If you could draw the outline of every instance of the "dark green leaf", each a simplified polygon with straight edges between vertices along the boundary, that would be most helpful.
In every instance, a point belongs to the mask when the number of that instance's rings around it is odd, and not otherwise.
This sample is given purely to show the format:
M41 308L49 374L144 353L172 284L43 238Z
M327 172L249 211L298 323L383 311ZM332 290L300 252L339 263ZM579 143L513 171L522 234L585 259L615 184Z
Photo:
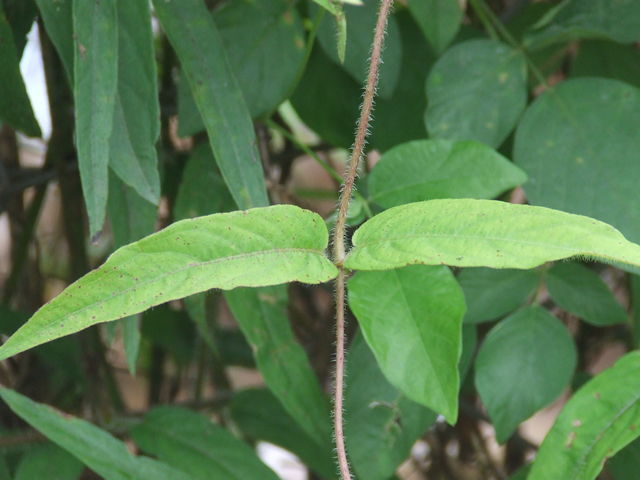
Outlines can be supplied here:
M477 345L477 329L475 325L462 325L462 351L458 367L460 374L461 383L463 383L475 357Z
M37 7L34 0L3 0L4 10L6 17L12 29L15 47L17 52L21 55L27 42L27 35L33 26L35 18L37 14Z
M435 61L435 55L427 43L418 26L408 11L399 9L395 15L400 31L402 44L410 47L402 49L400 75L392 96L388 98L378 97L375 104L374 118L370 141L372 147L384 151L394 146L407 141L426 138L427 134L423 119L427 103L424 87L428 71ZM353 125L351 125L348 132L353 133ZM318 104L327 99L320 98ZM360 94L352 99L359 100Z
M367 1L360 5L343 5L344 13L348 27L345 57L344 62L340 61L336 44L336 30L334 21L331 17L325 16L318 31L318 39L328 56L337 64L343 64L344 68L359 85L364 84L368 70L368 63L379 4L375 1ZM381 97L388 98L392 95L399 79L402 49L400 34L395 18L389 16L385 42L384 61L380 68L379 93Z
M428 106L425 116L427 129L432 137L459 140L476 140L494 147L499 146L515 126L525 106L527 97L526 82L526 66L524 58L521 53L493 40L472 40L458 44L446 51L434 66L427 79L427 90Z
M571 75L575 77L592 77L596 76L620 80L640 88L640 52L634 45L623 45L611 41L597 40L581 42L575 59L572 64Z
M551 11L539 24L540 28L527 38L526 44L531 48L538 48L555 42L576 40L582 38L607 38L623 43L631 43L640 40L640 4L635 0L566 0Z
M634 343L633 343L636 348L640 347L640 275L630 275L630 284L631 306L631 312L632 330Z
M292 89L305 58L305 45L304 32L301 19L293 3L287 0L242 0L224 3L215 13L215 20L218 27L232 67L252 116L256 118L271 112L285 99Z
M128 450L126 445L107 432L83 420L64 414L45 405L39 404L11 390L0 386L0 396L15 413L50 440L76 457L99 475L110 480L189 480L187 476L167 465L147 457L135 457Z
M468 141L455 142L447 140L416 140L395 147L383 155L368 177L368 187L370 200L386 208L407 203L438 198L493 198L501 193L526 181L526 175L505 158L490 148L478 142Z
M482 344L475 363L475 384L496 430L496 436L499 443L504 443L522 421L557 398L570 382L576 363L576 350L569 332L561 322L540 307L526 307L496 325L490 332Z
M195 351L194 332L193 324L187 321L185 312L172 309L166 305L162 305L158 307L147 311L142 316L143 321L141 330L143 337L172 355L177 365L184 367L188 366L193 359Z
M13 34L12 28L5 14L2 1L0 1L0 79L0 120L10 125L15 129L21 131L29 136L41 136L41 131L33 111L20 71L19 64L20 57Z
M108 209L108 215L113 236L114 248L118 248L138 240L154 232L156 220L156 207L143 198L130 187L124 183L110 171Z
M36 0L40 14L47 32L59 55L71 84L73 83L74 61L73 32L72 5L73 0Z
M387 379L410 399L443 414L452 425L456 422L458 410L459 373L457 367L461 352L461 326L465 308L463 294L449 269L444 267L429 267L417 265L395 270L385 271L359 272L349 280L349 305L357 318L364 336Z
M409 0L408 6L412 14L420 26L424 34L437 53L441 52L446 48L456 35L459 29L463 16L463 12L458 0Z
M329 58L325 52L316 45L313 49L305 70L296 90L291 98L291 102L296 111L307 125L325 140L333 145L347 149L351 147L353 140L353 132L359 108L361 93L361 86L349 75ZM331 94L327 95L327 85L331 85Z
M539 282L539 275L531 270L498 269L482 268L463 269L457 278L465 295L467 311L463 322L473 324L496 319L514 311L519 307L534 293Z
M601 469L604 461L638 437L640 433L640 352L635 351L625 355L611 368L599 374L577 391L563 408L537 454L528 480L545 480L552 479L575 480L593 480Z
M37 446L32 449L27 451L21 458L16 469L14 480L34 480L38 479L59 480L77 480L85 467L76 458L66 451L54 444L47 443L47 444Z
M637 474L640 469L640 440L635 440L621 450L607 462L608 471L612 474L614 480L636 480Z
M328 446L330 439L329 415L328 406L305 352L294 338L287 315L288 295L284 286L256 289L236 289L225 293L225 297L233 314L254 352L256 363L264 378L265 382L289 414L312 439L322 446Z
M108 194L108 164L110 156L110 138L112 130L117 91L118 69L118 36L116 2L100 2L81 0L73 0L74 58L75 136L78 155L78 161L84 197L88 213L91 237L102 230L106 211Z
M224 182L219 174L210 148L208 144L204 143L197 146L190 155L181 180L174 208L174 214L177 219L191 218L197 216L234 210L234 202Z
M633 268L640 266L640 245L629 242L621 233L609 225L590 218L545 208L487 200L454 199L450 200L434 200L403 205L386 210L364 223L355 233L352 240L354 246L344 263L347 268L355 270L373 270L390 269L412 264L443 264L462 267L485 266L496 268L533 268L546 262L579 256L612 262Z
M214 288L231 289L240 286L272 285L297 280L310 283L321 283L336 276L336 268L324 255L328 235L323 221L318 215L291 205L279 205L271 207L207 216L175 223L161 231L118 250L99 268L87 274L42 308L0 348L0 358L6 358L37 345L65 335L71 334L95 324L129 316L156 305Z
M138 194L153 204L158 204L160 193L160 180L158 172L155 145L160 130L156 67L155 63L149 3L145 0L117 0L118 37L117 94L114 108L113 129L109 144L110 151L109 164L122 180L136 190Z
M145 451L150 453L176 468L187 473L192 480L219 478L234 480L256 479L277 480L278 478L267 466L262 463L252 449L233 436L230 432L215 424L207 417L198 413L175 407L159 407L148 413L142 423L133 429L132 434L135 442Z
M626 312L614 297L612 293L597 273L584 266L574 262L567 263L557 263L545 275L546 285L552 298L560 307L569 312L596 326L601 326L626 323L627 319Z
M153 0L156 13L179 58L196 103L204 121L212 148L224 179L235 201L241 209L267 205L268 201L256 139L248 109L225 54L224 47L216 26L204 3L200 0L185 0L178 2L168 2L164 0Z
M319 445L309 437L286 411L276 397L268 389L247 389L235 394L231 403L231 414L234 421L246 435L255 440L263 440L280 446L295 454L307 465L324 478L335 478L335 468L332 451L326 449L327 445Z
M640 124L640 90L618 81L598 78L581 78L563 82L540 96L528 109L519 125L515 138L514 161L528 173L529 180L524 187L527 197L531 203L598 218L613 225L634 241L640 240L640 209L634 207L640 200L640 136L636 135L635 125Z
M347 360L348 378L345 394L345 431L347 446L354 469L359 478L370 480L388 480L400 463L408 457L411 447L416 440L436 420L436 414L424 407L411 401L388 382L380 370L373 355L361 335L357 335L350 347Z

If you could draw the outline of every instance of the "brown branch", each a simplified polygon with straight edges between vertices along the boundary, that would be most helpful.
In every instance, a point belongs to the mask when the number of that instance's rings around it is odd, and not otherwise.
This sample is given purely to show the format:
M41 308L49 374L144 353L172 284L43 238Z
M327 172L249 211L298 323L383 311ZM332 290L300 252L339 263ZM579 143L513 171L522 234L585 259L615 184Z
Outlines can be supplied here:
M345 273L343 265L346 252L345 233L347 214L359 163L364 153L378 79L378 75L387 20L394 0L381 0L377 21L375 29L368 74L365 87L363 102L357 124L356 136L345 174L340 198L336 224L333 236L333 247L334 261L339 270L336 282L336 363L334 395L334 431L340 478L344 480L351 480L351 475L346 451L343 427L343 407L345 356Z

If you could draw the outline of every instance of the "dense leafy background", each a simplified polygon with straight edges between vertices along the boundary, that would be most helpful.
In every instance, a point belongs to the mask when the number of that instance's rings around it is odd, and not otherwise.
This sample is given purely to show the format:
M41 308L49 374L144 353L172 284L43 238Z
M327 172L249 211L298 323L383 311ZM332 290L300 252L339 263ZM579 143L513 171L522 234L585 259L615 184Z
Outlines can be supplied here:
M333 338L332 288L328 283L337 273L325 253L342 168L352 141L376 14L377 1L281 0L0 0L0 331L1 335L0 479L40 479L55 464L57 479L138 479L279 478L255 446L265 441L295 453L314 479L335 479L330 406ZM357 479L635 479L640 468L640 360L640 279L640 167L640 2L629 0L504 1L500 0L413 0L397 2L389 24L368 156L348 218L353 249L347 259L350 345L345 406L346 442ZM27 34L35 25L44 69L52 131L41 128L41 111L19 62L28 57Z

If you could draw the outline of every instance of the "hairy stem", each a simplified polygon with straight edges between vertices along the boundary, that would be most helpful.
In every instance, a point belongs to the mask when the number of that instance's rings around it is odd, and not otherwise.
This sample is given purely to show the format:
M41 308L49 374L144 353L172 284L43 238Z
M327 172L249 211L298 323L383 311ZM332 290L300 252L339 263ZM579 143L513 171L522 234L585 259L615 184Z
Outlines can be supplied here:
M372 46L368 75L366 81L364 94L353 147L344 177L343 186L340 197L336 224L333 236L333 247L334 261L340 271L336 281L336 362L334 404L334 431L340 476L341 480L351 480L351 476L346 452L343 425L343 406L345 355L345 274L343 263L346 255L345 232L348 209L359 164L364 152L378 79L378 74L387 21L394 0L381 0Z

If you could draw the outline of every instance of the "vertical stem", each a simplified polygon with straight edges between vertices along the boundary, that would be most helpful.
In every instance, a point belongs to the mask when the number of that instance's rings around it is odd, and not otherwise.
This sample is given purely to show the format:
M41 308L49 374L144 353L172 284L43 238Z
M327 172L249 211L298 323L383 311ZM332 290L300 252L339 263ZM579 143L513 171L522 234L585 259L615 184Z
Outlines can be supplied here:
M363 155L369 126L378 79L378 74L386 26L393 0L381 0L372 46L368 75L366 81L363 102L357 124L356 136L350 158L345 173L343 186L340 197L336 224L333 234L333 247L334 261L339 270L336 285L336 361L334 404L334 431L340 476L341 480L351 480L351 476L346 452L343 425L343 407L345 356L345 273L343 265L346 253L345 233L347 214L359 163Z

